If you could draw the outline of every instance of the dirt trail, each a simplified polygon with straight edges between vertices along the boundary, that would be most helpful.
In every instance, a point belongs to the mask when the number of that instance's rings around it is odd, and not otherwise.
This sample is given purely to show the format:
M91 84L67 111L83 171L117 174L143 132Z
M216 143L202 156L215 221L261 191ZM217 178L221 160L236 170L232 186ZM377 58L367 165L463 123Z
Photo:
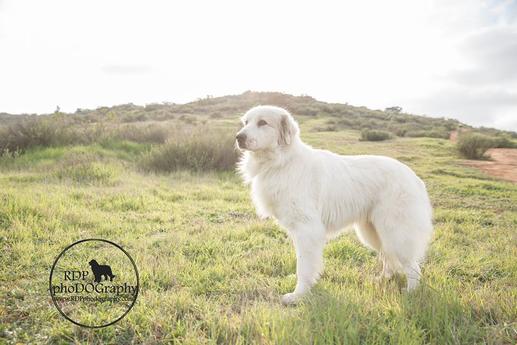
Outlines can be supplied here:
M465 164L479 169L492 176L515 183L517 183L517 149L501 148L495 148L487 150L487 155L490 156L491 160L483 161L471 160L467 160Z

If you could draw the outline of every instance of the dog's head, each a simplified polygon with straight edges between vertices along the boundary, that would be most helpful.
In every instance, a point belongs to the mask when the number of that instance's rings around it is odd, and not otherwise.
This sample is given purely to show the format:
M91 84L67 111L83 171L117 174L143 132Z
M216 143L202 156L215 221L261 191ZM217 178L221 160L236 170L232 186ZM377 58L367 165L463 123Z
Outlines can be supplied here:
M236 138L238 146L241 150L257 151L273 149L282 146L289 146L292 142L298 138L299 133L299 129L298 125L288 111L282 108L274 106L258 106L247 111L241 119L243 127L237 134Z
M98 266L98 264L96 260L94 259L92 259L89 263L90 266Z

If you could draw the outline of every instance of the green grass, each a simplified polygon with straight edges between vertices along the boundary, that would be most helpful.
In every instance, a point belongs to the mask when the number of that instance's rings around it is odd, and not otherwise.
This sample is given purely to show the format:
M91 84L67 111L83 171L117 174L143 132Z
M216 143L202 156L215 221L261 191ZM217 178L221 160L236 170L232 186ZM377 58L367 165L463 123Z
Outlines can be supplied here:
M34 149L16 158L3 157L0 163L0 343L91 343L280 344L512 344L516 343L517 297L517 185L498 181L462 165L453 145L444 139L404 138L382 143L358 141L360 133L355 131L311 132L309 120L302 125L303 138L312 145L344 154L385 154L399 159L409 165L426 181L435 210L435 234L423 272L423 285L412 294L401 294L399 280L375 284L374 279L380 268L373 253L359 244L354 235L345 235L330 243L325 251L325 273L308 298L297 307L282 307L279 296L292 290L295 284L295 256L287 236L274 222L257 220L247 190L233 172L150 174L139 172L137 160L148 151L149 145L130 143ZM61 250L73 241L91 237L107 238L121 244L135 259L141 275L141 293L133 310L116 325L98 330L79 328L62 318L52 304L47 289L50 267Z

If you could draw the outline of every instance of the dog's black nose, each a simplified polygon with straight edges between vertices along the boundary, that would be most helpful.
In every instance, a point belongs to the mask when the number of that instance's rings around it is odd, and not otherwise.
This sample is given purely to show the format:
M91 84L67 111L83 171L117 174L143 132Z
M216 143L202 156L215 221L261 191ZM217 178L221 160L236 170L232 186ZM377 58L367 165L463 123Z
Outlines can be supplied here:
M239 146L242 147L244 146L246 139L246 134L242 133L238 133L240 134L237 134L236 139L238 143Z

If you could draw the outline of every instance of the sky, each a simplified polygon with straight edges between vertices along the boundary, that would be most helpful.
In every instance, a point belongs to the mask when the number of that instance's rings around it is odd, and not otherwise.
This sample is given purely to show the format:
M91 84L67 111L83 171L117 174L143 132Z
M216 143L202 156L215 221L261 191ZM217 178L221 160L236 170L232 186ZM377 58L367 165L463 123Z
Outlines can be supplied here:
M297 95L306 94L323 101L344 103L378 109L396 105L411 113L456 118L468 124L517 131L517 0L475 0L305 1L301 0L219 1L138 1L0 0L0 112L17 113L50 113L59 105L62 111L72 112L79 108L94 108L126 103L145 104L156 102L188 102L207 95L220 96L248 91L277 91Z

